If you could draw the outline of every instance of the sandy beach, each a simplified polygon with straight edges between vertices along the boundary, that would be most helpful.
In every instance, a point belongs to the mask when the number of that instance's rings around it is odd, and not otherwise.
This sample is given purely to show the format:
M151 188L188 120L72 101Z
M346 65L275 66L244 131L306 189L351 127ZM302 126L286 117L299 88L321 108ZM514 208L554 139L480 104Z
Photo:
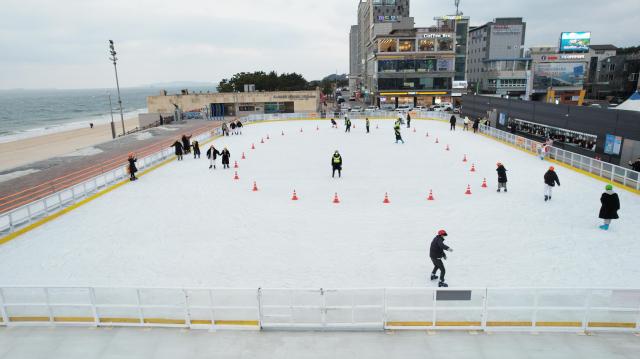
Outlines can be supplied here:
M5 143L0 143L0 171L4 171L24 165L53 157L67 154L88 147L112 140L110 124L96 125L92 130L88 127L83 129L77 129L61 132L53 133L35 137L23 139ZM138 118L129 118L125 120L125 127L127 131L134 129L138 126ZM122 134L122 126L119 121L116 125L116 134Z

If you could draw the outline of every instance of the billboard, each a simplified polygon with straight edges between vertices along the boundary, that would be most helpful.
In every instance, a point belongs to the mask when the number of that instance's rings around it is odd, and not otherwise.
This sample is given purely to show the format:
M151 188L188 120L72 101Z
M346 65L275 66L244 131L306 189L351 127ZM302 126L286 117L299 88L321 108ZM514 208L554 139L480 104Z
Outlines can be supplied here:
M561 32L560 48L560 52L588 52L591 38L591 32Z
M536 90L545 90L550 87L573 87L580 88L583 86L585 74L585 63L538 63L534 65L533 82L533 88Z

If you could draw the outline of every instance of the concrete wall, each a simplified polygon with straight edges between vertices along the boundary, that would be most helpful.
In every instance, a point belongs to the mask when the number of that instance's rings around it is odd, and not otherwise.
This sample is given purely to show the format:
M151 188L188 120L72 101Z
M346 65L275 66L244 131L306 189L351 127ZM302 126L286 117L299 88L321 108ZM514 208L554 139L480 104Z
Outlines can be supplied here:
M319 89L311 91L296 91L233 93L208 93L183 95L151 96L147 98L148 113L173 113L175 103L183 111L199 110L213 103L221 104L226 103L259 103L257 104L272 102L294 102L294 108L295 112L314 112L318 111L320 100L320 91Z

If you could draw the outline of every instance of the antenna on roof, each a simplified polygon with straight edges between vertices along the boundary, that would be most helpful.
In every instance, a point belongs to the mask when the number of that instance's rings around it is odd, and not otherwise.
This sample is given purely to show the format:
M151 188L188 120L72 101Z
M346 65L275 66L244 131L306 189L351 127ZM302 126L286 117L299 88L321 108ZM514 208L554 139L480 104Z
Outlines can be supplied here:
M458 16L462 14L459 11L460 0L455 0L456 12L456 16Z

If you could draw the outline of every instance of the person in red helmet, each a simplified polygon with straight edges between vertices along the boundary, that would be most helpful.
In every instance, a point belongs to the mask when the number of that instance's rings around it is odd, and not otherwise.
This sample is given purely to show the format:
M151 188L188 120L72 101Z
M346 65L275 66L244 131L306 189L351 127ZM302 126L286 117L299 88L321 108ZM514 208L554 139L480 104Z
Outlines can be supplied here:
M560 182L558 177L553 166L551 166L544 176L545 188L545 193L544 198L545 202L550 201L552 197L552 191L556 184L560 187Z
M444 230L440 230L437 235L432 241L430 247L430 256L431 260L434 265L434 268L431 275L431 281L438 279L438 277L436 274L438 270L440 270L440 274L438 287L449 287L445 282L445 275L446 271L443 263L443 259L447 259L445 251L453 252L453 249L444 244L445 237L449 234Z

